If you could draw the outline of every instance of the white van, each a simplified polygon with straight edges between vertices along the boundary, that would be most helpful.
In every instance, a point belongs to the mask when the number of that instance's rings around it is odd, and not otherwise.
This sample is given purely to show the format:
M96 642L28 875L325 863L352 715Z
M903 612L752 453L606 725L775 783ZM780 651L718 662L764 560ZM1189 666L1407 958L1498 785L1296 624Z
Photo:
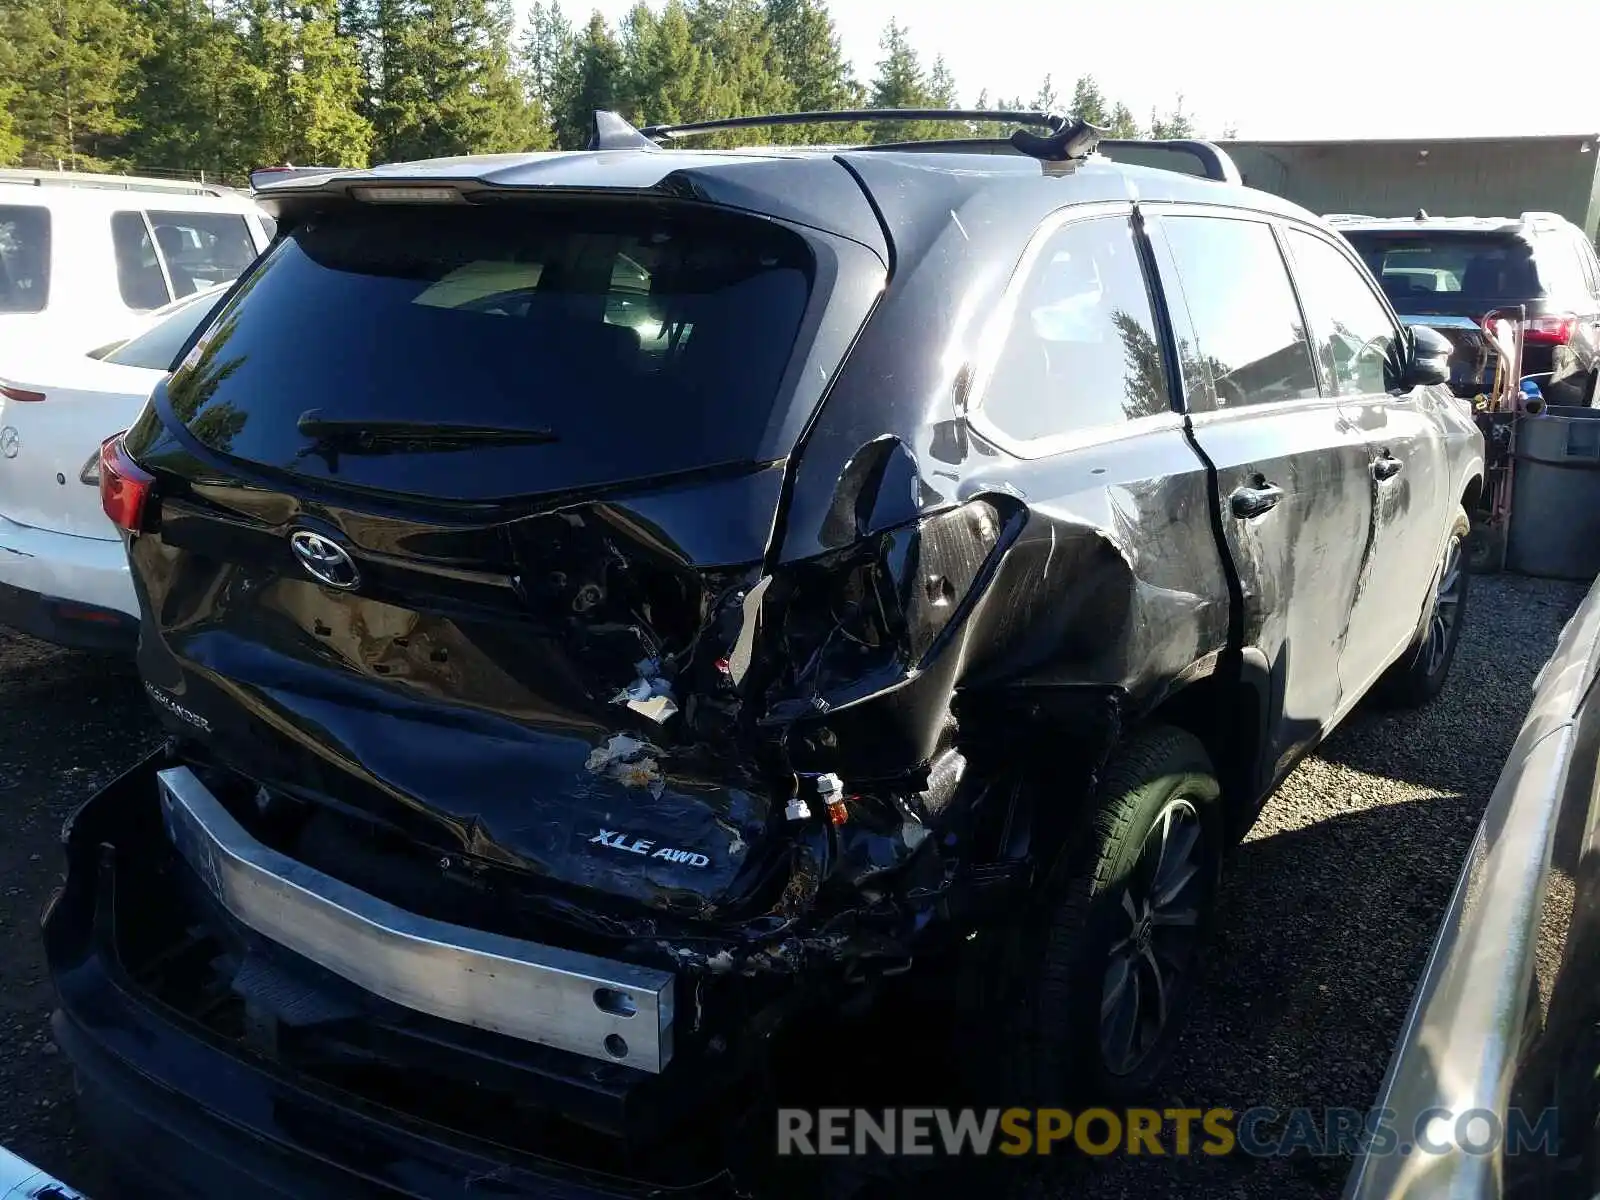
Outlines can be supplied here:
M270 241L270 221L245 194L221 186L127 177L12 169L0 171L0 368L10 347L26 347L31 355L55 347L76 355L98 344L132 335L149 322L143 315L210 286L235 279Z

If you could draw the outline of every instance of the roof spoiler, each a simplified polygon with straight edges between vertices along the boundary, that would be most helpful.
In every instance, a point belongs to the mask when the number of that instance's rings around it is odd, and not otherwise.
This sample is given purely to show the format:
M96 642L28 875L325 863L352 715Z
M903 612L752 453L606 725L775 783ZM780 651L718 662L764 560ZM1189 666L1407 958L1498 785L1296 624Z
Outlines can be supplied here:
M717 131L808 124L849 124L894 122L995 122L1019 125L1006 139L946 139L892 144L894 150L989 150L1005 148L1042 161L1074 161L1086 158L1097 149L1136 148L1184 155L1198 163L1205 178L1238 185L1243 180L1230 155L1213 143L1200 140L1104 140L1105 131L1077 118L1043 111L996 109L913 109L895 108L796 112L729 117L674 124L659 124L636 128L616 112L596 111L588 150L653 150L672 140Z
M252 194L265 187L289 180L334 173L345 168L328 166L308 167L296 167L289 165L259 168L250 172L249 181Z

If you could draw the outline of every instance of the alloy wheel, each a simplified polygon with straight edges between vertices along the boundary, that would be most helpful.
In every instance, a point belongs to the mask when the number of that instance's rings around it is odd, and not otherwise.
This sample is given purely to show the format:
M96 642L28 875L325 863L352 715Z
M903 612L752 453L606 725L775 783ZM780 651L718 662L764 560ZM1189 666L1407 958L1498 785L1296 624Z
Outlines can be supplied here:
M1120 900L1123 935L1112 945L1102 987L1100 1034L1104 1064L1113 1074L1126 1075L1136 1070L1160 1041L1172 1015L1178 986L1189 968L1200 925L1202 905L1208 885L1204 865L1204 832L1195 803L1181 796L1171 799L1157 816L1144 841Z
M1442 667L1450 645L1450 640L1460 613L1463 583L1462 540L1459 534L1452 534L1441 561L1436 587L1435 601L1427 635L1422 652L1426 675L1431 678Z

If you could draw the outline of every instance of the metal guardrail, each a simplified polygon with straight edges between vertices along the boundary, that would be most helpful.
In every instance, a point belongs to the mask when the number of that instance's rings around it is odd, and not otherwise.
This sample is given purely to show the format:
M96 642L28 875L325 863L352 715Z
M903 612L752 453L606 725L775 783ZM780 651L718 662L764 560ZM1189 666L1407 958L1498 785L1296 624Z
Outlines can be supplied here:
M1443 1122L1424 1153L1396 1153L1394 1147L1358 1155L1344 1192L1345 1200L1493 1200L1507 1193L1505 1147L1460 1138L1451 1125L1465 1113L1488 1111L1508 1127L1519 1073L1543 1023L1535 974L1558 829L1582 840L1580 859L1596 851L1600 813L1595 797L1593 761L1600 710L1592 696L1600 654L1600 586L1597 582L1564 629L1556 649L1535 681L1532 704L1484 813L1415 994L1375 1107L1390 1111L1391 1129L1406 1132L1427 1128L1431 1113Z

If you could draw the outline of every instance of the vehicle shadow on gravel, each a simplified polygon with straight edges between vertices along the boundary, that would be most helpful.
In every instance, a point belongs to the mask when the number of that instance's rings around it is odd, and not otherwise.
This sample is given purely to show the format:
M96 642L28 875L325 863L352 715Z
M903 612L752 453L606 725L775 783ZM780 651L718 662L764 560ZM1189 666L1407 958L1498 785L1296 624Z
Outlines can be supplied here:
M58 834L65 818L101 785L131 765L156 742L156 727L131 660L65 651L0 628L0 892L0 1144L96 1195L104 1194L99 1159L78 1128L69 1069L49 1039L48 1018L53 1001L37 930L41 910L63 873Z
M1388 711L1363 703L1316 753L1319 759L1388 780L1402 780L1434 791L1489 795L1531 702L1531 684L1558 642L1564 624L1584 598L1587 588L1577 583L1498 575L1474 577L1468 616L1446 688L1429 706L1413 711Z

